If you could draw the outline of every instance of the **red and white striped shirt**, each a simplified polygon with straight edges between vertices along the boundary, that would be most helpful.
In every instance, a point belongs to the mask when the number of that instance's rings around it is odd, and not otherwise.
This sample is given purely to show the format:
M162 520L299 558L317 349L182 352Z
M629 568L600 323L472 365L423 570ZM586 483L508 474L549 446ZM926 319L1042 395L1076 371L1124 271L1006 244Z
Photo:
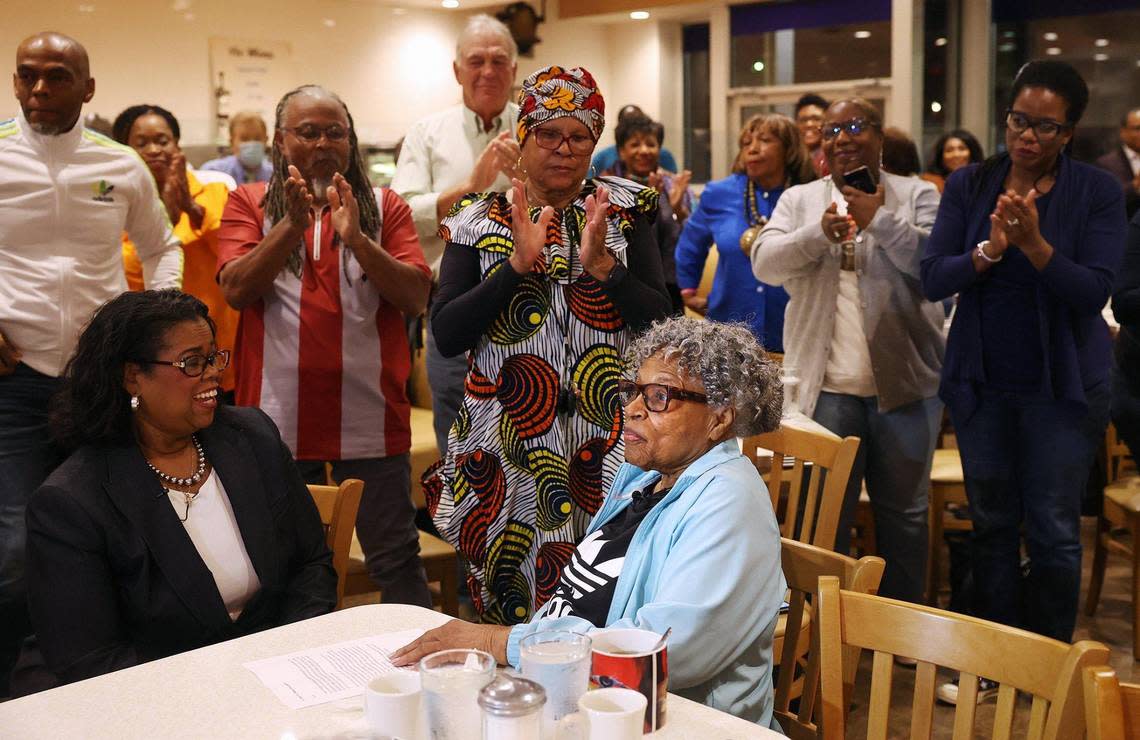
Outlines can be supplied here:
M284 268L276 278L271 291L241 312L234 356L236 368L236 404L262 408L276 423L297 460L334 460L382 457L406 453L410 447L410 405L405 391L411 362L402 312L382 298L350 251L336 240L329 210L325 209L305 234L305 255L300 279ZM255 248L264 239L264 214L260 204L266 191L266 182L243 185L230 195L220 228L218 269ZM419 268L429 275L408 205L392 191L383 188L380 202L383 221L379 243L396 259ZM314 260L314 233L319 240L318 260Z

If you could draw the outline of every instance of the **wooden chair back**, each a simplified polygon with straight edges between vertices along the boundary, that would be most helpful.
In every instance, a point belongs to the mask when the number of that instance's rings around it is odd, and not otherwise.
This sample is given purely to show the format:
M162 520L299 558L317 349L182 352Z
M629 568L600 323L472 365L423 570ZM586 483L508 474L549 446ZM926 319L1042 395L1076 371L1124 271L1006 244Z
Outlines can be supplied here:
M1085 727L1082 668L1107 662L1108 650L1101 642L1084 641L1071 645L1022 630L955 613L880 597L841 590L837 577L821 577L816 604L820 658L823 738L846 738L846 698L843 678L850 659L844 649L849 646L873 652L867 738L887 739L894 655L917 660L909 737L931 738L938 665L958 672L959 688L952 736L956 740L974 737L977 677L986 677L999 683L992 737L1011 738L1018 690L1032 696L1027 736L1031 740L1081 737Z
M333 554L333 565L337 575L337 610L342 607L349 570L350 551L357 514L364 485L362 480L349 478L343 481L337 486L312 484L307 487L318 509L322 523L326 530L326 541Z
M814 602L819 578L824 575L837 577L842 587L861 593L877 592L886 561L878 557L866 556L857 560L830 550L784 538L781 542L781 563L789 591L784 635L781 654L776 656L778 671L774 697L774 712L786 735L794 740L813 740L819 736L819 652L809 649L812 642ZM858 649L852 647L850 681L853 686ZM798 707L793 710L792 702L798 698Z
M770 467L764 476L780 526L781 536L829 550L834 548L839 519L848 482L861 441L856 437L839 438L789 426L782 426L775 431L746 438L743 443L744 453L763 474L763 465L757 454L758 448L774 452ZM786 504L780 507L781 497L786 489Z
M1114 424L1110 422L1106 428L1105 437L1105 452L1106 456L1105 463L1106 484L1110 484L1119 479L1125 471L1135 470L1135 466L1131 458L1130 450L1119 436Z
M1088 740L1118 740L1140 737L1140 684L1119 682L1116 672L1108 666L1086 667L1084 674L1084 697L1086 721L1086 736Z

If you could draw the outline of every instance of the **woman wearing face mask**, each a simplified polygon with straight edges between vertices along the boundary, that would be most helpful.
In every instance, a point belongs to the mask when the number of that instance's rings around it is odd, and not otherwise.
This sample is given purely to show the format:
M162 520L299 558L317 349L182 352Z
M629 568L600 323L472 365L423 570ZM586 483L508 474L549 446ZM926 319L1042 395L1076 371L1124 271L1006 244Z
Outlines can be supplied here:
M973 522L974 613L979 617L1026 628L1066 642L1073 636L1081 574L1080 499L1107 423L1112 342L1101 312L1110 295L1126 237L1124 201L1120 185L1105 171L1073 160L1064 152L1088 103L1089 90L1077 71L1061 61L1031 61L1016 76L1005 118L1005 152L951 175L921 266L922 288L931 301L958 293L958 307L950 330L940 391L954 422ZM1031 564L1023 576L1020 558L1022 532ZM956 702L957 688L946 686L938 697Z
M739 135L739 151L730 176L706 186L697 208L683 229L676 251L676 267L679 285L687 307L716 321L749 323L758 340L770 351L783 352L784 311L789 297L784 289L759 282L750 274L749 257L758 234L771 215L785 189L814 179L810 163L795 123L783 115L757 115L746 121ZM711 292L707 299L699 297L696 293L709 251L715 244L718 254L718 262Z
M200 169L223 172L231 176L237 184L256 182L269 182L274 171L267 155L267 128L260 114L256 112L239 112L230 119L230 133L231 155L206 162Z
M957 129L941 135L934 144L932 157L926 172L920 176L935 185L941 194L944 190L946 179L954 172L970 164L981 162L984 158L982 147L975 137L969 132L961 129Z
M224 183L201 183L187 166L185 158L179 146L180 126L173 114L161 107L152 105L137 105L124 110L115 120L112 131L115 140L134 149L150 169L177 236L182 243L184 252L183 291L195 296L205 303L216 326L217 340L220 347L229 349L234 346L239 314L227 304L215 279L218 247L218 231L228 197L228 189ZM144 277L140 261L129 238L123 234L123 255L128 287L136 291L144 289ZM234 372L230 367L222 374L222 391L231 400L234 387Z

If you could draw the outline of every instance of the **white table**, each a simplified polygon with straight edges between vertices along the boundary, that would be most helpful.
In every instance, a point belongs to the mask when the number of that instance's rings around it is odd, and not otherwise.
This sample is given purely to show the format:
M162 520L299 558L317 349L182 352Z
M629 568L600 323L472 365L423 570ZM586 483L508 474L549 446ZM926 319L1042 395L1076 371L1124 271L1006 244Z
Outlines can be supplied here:
M276 740L300 740L304 738L369 738L359 697L298 710L287 709L243 664L247 662L382 633L411 629L430 629L450 619L442 614L418 607L399 605L367 605L342 611L159 660L9 702L0 703L0 735L7 740L75 738L272 738ZM667 726L652 737L657 739L704 737L710 740L783 737L765 729L673 694L669 697Z

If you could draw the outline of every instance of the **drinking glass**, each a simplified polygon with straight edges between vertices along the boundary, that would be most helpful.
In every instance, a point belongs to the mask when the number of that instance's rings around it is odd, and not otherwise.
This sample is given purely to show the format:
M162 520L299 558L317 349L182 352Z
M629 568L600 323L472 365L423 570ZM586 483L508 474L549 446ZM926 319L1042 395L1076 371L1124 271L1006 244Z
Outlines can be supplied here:
M548 737L553 737L553 730L562 717L577 711L578 701L588 688L591 662L591 639L586 635L565 631L544 631L529 635L520 642L520 668L523 676L540 684L546 690L547 700L544 710L544 727Z
M496 661L489 653L467 649L454 649L434 653L423 658L419 664L428 733L430 740L471 740L473 733L481 734L481 711L478 701L479 691L493 679Z

